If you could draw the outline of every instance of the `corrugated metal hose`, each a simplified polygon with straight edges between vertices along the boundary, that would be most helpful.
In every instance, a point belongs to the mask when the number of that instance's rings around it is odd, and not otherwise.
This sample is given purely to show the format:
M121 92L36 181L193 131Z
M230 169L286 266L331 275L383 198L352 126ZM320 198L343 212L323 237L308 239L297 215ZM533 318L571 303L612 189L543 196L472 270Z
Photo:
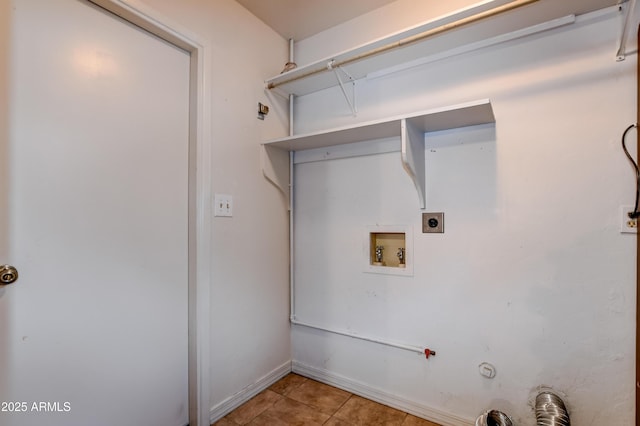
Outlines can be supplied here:
M513 426L513 423L509 416L497 410L490 410L479 417L476 421L476 426Z
M550 391L542 391L536 397L535 404L536 426L570 426L570 418L563 400L557 395ZM476 421L475 426L513 426L513 422L509 416L497 410L490 410L481 415Z
M560 397L553 393L548 391L544 391L539 393L536 398L535 407L535 412L538 426L570 426L570 418L564 403Z

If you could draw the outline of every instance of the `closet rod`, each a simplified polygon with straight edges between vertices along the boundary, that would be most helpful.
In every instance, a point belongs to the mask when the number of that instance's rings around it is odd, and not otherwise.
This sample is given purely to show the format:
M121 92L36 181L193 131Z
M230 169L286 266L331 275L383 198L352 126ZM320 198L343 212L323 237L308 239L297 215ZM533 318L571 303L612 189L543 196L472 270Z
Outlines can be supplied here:
M538 0L517 0L511 3L501 6L449 23L383 46L371 50L340 61L330 61L326 66L312 70L306 73L277 82L272 82L267 85L267 89L273 89L279 86L286 84L345 65L398 48L403 47L463 26L503 13L540 1Z

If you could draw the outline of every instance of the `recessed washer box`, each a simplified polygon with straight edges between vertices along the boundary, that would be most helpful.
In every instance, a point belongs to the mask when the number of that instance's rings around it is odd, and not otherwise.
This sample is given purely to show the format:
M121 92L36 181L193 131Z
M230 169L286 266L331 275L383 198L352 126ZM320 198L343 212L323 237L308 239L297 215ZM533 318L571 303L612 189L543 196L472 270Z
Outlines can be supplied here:
M405 225L374 225L366 227L363 242L364 272L372 273L407 276L413 276L413 227Z

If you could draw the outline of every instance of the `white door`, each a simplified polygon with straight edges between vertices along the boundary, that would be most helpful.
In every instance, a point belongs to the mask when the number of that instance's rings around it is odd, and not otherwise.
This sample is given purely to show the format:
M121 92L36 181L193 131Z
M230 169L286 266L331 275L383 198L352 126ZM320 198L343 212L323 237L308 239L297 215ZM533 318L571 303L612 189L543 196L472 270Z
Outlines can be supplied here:
M9 77L0 82L9 88L7 129L0 129L0 243L0 264L10 264L18 268L19 280L0 289L0 426L104 426L123 425L182 426L188 424L188 311L188 218L189 54L83 0L13 0L0 11L11 15L2 19L10 23L10 56L0 58L0 66L8 65Z

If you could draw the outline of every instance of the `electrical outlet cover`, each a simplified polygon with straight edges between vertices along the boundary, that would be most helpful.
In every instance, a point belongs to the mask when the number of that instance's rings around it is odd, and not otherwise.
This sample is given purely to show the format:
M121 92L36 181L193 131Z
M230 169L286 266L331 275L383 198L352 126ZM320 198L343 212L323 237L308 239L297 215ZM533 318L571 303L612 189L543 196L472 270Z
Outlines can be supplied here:
M433 213L422 213L422 233L444 233L444 212L437 212Z
M628 214L629 212L633 212L634 206L624 205L620 207L620 227L621 225L620 233L638 233L638 219L631 219Z

